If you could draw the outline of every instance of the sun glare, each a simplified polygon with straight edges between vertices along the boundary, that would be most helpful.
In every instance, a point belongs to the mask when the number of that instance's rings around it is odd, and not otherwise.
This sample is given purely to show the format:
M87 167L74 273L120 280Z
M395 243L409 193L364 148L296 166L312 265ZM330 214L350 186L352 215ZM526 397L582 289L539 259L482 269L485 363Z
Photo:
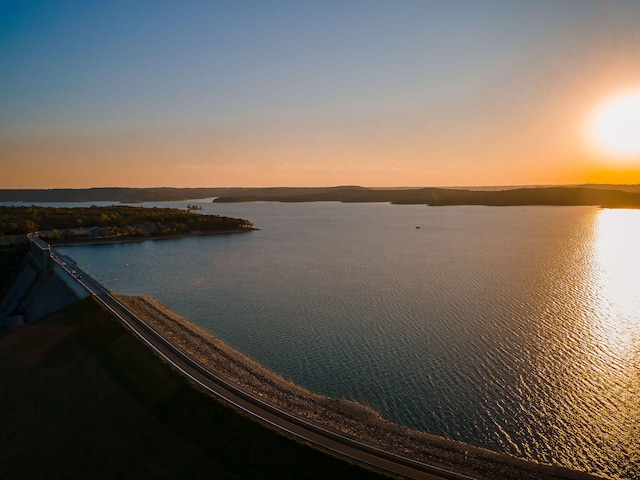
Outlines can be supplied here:
M620 157L640 157L640 89L619 94L604 101L594 114L591 126L592 134L600 149L607 154Z
M593 318L594 322L601 322L602 337L607 339L606 348L615 351L620 355L634 355L633 347L638 344L638 329L640 325L640 272L636 266L640 264L640 252L637 247L640 237L640 210L604 209L599 212L597 227L597 237L595 245L595 278L598 294L601 298L597 314Z

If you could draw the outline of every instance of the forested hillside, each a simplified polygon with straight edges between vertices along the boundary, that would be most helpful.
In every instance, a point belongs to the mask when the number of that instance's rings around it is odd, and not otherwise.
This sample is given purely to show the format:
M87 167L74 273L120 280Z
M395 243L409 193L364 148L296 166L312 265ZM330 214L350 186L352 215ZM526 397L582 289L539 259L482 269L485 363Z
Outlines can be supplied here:
M149 208L126 206L119 206L62 208L31 206L0 206L0 235L12 235L38 231L48 231L68 229L83 229L91 227L103 227L121 235L145 234L151 232L165 234L186 233L197 230L206 232L237 229L250 229L253 225L247 220L215 215L205 215L177 209L163 208Z

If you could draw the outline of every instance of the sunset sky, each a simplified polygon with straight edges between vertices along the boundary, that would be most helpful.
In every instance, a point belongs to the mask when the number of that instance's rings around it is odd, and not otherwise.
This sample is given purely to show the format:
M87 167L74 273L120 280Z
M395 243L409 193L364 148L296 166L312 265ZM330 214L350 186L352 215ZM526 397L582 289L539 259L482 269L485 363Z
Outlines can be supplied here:
M365 186L445 186L595 183L640 183L640 153L621 157L597 147L588 127L596 109L607 98L619 92L640 89L640 1L579 0L493 1L270 1L54 1L0 0L0 188L134 187L321 186L354 184Z

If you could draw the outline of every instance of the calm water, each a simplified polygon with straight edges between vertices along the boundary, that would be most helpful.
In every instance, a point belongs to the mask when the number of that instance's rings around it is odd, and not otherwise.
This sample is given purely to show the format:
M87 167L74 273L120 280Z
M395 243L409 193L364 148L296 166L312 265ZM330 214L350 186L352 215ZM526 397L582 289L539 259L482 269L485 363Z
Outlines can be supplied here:
M203 211L250 219L261 230L247 234L122 244L60 248L111 290L132 295L150 295L286 378L325 395L352 399L373 406L386 418L428 432L547 463L554 463L621 478L640 478L640 211L569 207L439 207L325 203L299 204L256 203L219 205L202 200ZM184 207L188 201L163 204Z

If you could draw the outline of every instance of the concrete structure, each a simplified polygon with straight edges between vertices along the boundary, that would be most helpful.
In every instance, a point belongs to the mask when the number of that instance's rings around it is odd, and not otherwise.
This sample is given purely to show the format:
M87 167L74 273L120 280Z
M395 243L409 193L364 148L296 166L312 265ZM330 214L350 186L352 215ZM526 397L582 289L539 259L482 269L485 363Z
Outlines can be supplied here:
M70 272L55 261L55 254L47 243L38 237L37 233L32 233L27 236L30 243L30 251L25 256L21 269L4 296L0 302L0 333L6 332L27 323L33 322L64 309L81 299L90 296L89 292L78 282Z

